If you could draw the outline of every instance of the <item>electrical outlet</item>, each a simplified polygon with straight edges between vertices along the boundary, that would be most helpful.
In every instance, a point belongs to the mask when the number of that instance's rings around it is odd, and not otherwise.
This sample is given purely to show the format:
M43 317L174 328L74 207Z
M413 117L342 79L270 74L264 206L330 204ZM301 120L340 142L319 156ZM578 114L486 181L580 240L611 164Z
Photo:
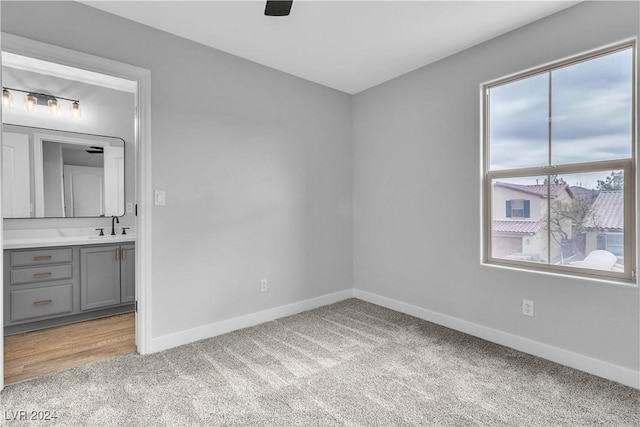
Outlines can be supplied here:
M533 317L534 315L534 305L533 301L529 300L523 299L522 308L522 314L528 316Z
M134 207L133 208L133 203L128 202L127 204L126 202L126 213L133 213Z
M262 279L260 282L260 290L261 292L265 292L268 291L268 283L267 279Z

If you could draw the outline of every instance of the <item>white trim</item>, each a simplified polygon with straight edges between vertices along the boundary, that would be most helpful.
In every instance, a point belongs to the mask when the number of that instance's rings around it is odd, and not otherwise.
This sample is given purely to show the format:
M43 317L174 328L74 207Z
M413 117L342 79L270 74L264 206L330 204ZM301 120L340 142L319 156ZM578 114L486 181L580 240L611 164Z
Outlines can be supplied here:
M356 298L416 317L495 343L573 368L635 388L640 390L640 372L553 346L478 324L389 298L354 288L353 293Z
M3 296L4 298L4 289L0 294L0 330L2 333L2 339L0 339L0 393L4 388L4 322L3 324L4 314L3 310L4 306ZM3 218L2 211L2 184L1 180L2 174L2 150L0 150L0 218ZM3 231L4 227L0 227L0 252L4 253L3 243L4 239ZM0 102L0 124L5 122L3 121L4 107ZM4 262L0 262L0 277L4 278L4 270L3 272ZM2 147L2 132L0 132L0 147ZM0 33L0 46L3 38L2 32ZM0 67L0 81L2 81L2 72ZM2 54L0 49L0 65L1 65Z
M139 307L136 319L136 341L139 353L144 354L150 349L151 326L151 208L150 198L151 190L151 122L151 76L149 70L120 62L5 33L1 33L2 51L92 72L132 81L137 88L136 99L136 151L138 166L136 181L136 192L138 199L139 215L136 220L136 290ZM2 304L2 293L0 293L0 328L3 328ZM0 365L4 366L4 355L0 351ZM4 383L0 377L0 387Z
M136 144L137 171L136 178L136 198L137 202L136 233L137 238L136 249L136 297L138 308L136 315L136 343L139 354L151 353L152 321L152 200L151 130L151 74L149 70L144 70L138 81L137 105L136 110L136 131L138 144Z
M161 351L200 340L224 334L232 331L257 325L266 322L323 306L335 303L353 297L353 290L349 289L277 307L237 317L166 335L152 339L151 348L153 352Z
M26 56L39 60L76 68L136 82L141 78L144 78L148 70L132 65L53 45L2 32L2 51L19 55Z
M112 76L101 73L91 72L59 64L49 61L45 61L12 53L6 52L2 59L2 66L33 72L88 84L132 93L136 93L136 86L135 81Z

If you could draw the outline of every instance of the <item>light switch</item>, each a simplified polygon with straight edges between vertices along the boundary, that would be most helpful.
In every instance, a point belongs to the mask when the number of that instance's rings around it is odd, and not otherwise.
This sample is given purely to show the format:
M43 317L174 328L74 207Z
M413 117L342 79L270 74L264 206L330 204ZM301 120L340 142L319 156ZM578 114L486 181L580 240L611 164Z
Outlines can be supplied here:
M155 206L165 206L166 202L165 190L155 190Z

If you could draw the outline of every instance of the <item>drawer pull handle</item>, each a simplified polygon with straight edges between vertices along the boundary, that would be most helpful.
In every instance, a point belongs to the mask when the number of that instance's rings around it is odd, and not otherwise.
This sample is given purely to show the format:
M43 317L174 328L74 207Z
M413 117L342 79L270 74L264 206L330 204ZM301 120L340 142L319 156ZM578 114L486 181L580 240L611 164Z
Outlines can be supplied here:
M51 272L47 272L45 273L37 273L32 275L32 276L34 279L45 278L52 276L52 274Z
M116 261L119 260L119 248L116 248L115 251L115 259Z
M33 303L35 306L39 306L51 304L52 302L52 300L50 299L46 300L42 300L36 301Z
M49 260L53 257L50 255L42 255L38 256L34 256L33 259L35 261L40 261Z
M123 248L121 250L121 259L124 260L126 259L126 250L127 249Z

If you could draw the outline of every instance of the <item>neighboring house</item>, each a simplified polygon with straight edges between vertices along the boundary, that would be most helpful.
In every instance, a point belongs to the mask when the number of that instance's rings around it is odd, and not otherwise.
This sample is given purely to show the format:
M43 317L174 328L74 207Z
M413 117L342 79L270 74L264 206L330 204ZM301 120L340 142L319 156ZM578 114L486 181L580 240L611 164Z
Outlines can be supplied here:
M548 246L547 229L548 185L527 185L499 182L495 182L493 190L493 215L492 256L499 258L506 258L532 261L547 262ZM569 201L575 197L568 184L552 184L550 190L550 200ZM562 256L562 246L559 240L551 242L551 256L552 262L558 262ZM570 239L572 234L571 220L563 220L559 226Z
M571 186L569 190L573 193L574 197L580 199L580 198L589 200L593 200L593 199L597 193L596 190L590 189L584 187L578 186Z
M621 263L623 257L624 243L623 235L624 227L624 198L623 191L601 191L598 195L592 206L590 213L585 223L586 232L586 252L588 253L597 249L606 250L616 255Z

